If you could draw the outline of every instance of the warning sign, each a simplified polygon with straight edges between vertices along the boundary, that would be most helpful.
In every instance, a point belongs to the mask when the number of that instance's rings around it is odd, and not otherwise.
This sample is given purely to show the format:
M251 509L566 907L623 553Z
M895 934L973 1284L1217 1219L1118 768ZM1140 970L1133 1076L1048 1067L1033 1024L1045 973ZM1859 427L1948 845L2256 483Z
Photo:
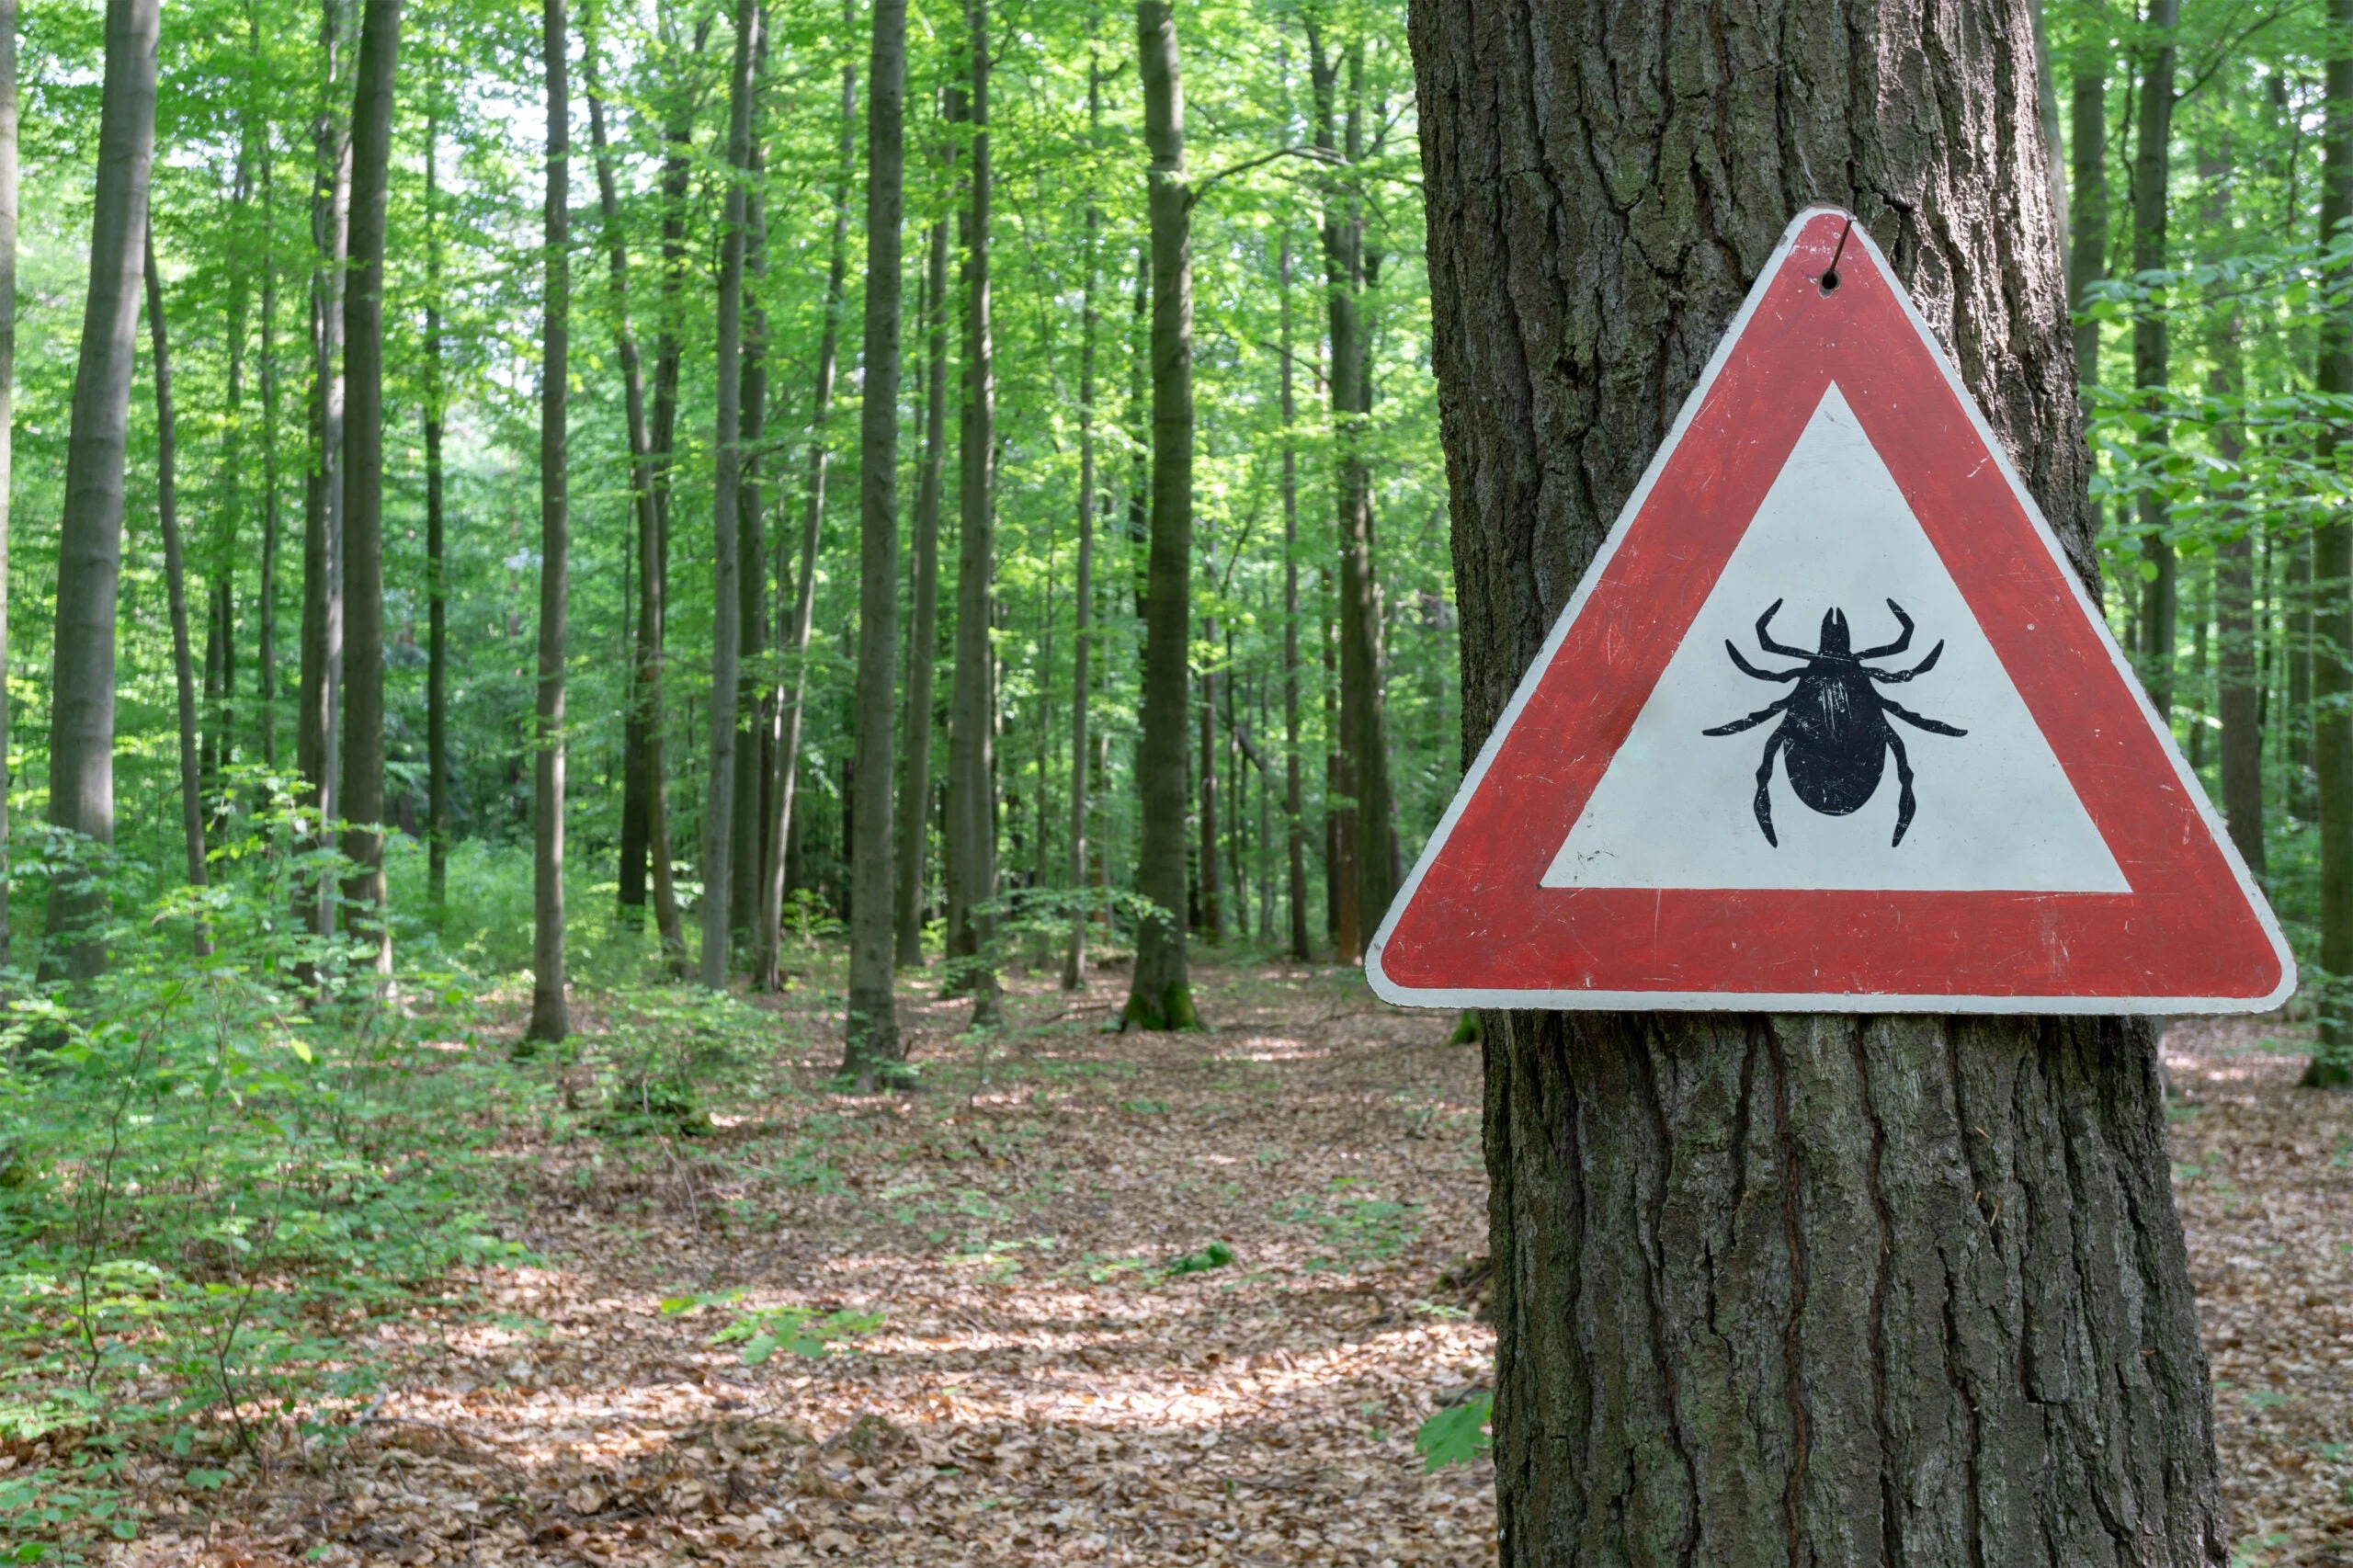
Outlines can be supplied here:
M1493 733L1368 951L1367 974L1384 998L1420 1006L2177 1013L2267 1009L2293 991L2294 964L2268 909L1984 420L1875 246L1847 214L1817 209L1794 222Z

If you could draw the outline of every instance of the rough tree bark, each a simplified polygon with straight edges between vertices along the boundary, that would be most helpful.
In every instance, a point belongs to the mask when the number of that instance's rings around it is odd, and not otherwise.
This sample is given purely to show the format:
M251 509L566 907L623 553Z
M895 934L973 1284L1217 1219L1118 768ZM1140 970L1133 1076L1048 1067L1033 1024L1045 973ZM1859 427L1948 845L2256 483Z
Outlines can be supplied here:
M164 549L177 721L177 753L186 878L189 887L206 886L207 857L202 808L202 775L199 753L197 701L188 603L185 553L176 502L176 437L167 326L153 244L152 216L142 240L144 296L149 325L157 440L157 516ZM206 927L199 919L193 939L197 957L209 956L212 949Z
M2132 265L2137 275L2167 267L2168 190L2179 0L2149 0L2139 93L2139 120L2131 178ZM2177 553L2164 536L2170 510L2156 489L2143 491L2139 506L2144 559L2154 570L2143 585L2140 619L2143 680L2159 713L2170 717L2178 595ZM2135 312L2133 326L2134 386L2146 393L2145 407L2160 415L2168 381L2169 331L2160 301ZM2157 418L2143 439L2158 444L2166 440L2166 426Z
M740 623L737 541L741 447L741 322L751 157L752 97L762 12L756 0L737 0L734 9L735 39L730 97L729 177L724 205L717 312L715 464L713 505L713 617L709 776L701 837L700 982L711 991L725 988L731 927L729 911Z
M547 122L543 255L543 324L540 376L540 551L534 786L534 983L527 1039L560 1042L568 1033L563 873L565 852L565 661L568 599L568 489L566 469L569 356L569 114L566 0L544 0L542 19Z
M1191 290L1188 189L1183 160L1183 101L1174 13L1168 0L1138 0L1137 19L1147 149L1150 235L1152 460L1142 730L1138 758L1142 827L1136 889L1159 908L1139 923L1131 992L1122 1014L1123 1028L1157 1029L1199 1027L1188 978L1184 914L1187 900L1186 796L1192 482Z
M2243 506L2244 482L2234 475L2223 478L2218 497L2225 502L2224 527L2232 531L2215 540L2212 583L2215 614L2217 715L2220 721L2221 780L2223 808L2233 842L2257 880L2267 875L2262 791L2262 678L2257 666L2259 641L2255 619L2254 527ZM2243 320L2234 287L2219 287L2206 324L2209 395L2226 409L2245 397ZM2200 160L2200 176L2206 191L2204 220L2210 233L2227 233L2231 222L2231 152L2226 135ZM2245 458L2246 432L2234 412L2218 419L2211 433L2216 456L2234 468Z
M607 247L618 357L622 367L634 512L638 599L632 671L632 721L638 728L628 737L642 771L636 866L641 878L650 858L656 926L666 965L674 975L683 973L684 944L672 868L665 776L662 691L663 622L666 610L664 574L659 569L661 522L657 502L656 459L648 421L642 357L628 309L628 255L597 82L598 42L593 36L586 42L583 64L603 233ZM631 847L623 843L622 876L630 875Z
M372 946L372 966L380 976L391 973L391 937L384 870L384 762L382 532L383 492L383 304L392 123L402 0L365 0L355 73L350 226L352 284L346 304L346 443L343 570L347 641L342 809L346 821L342 850L355 869L345 884L349 931Z
M921 939L931 785L934 686L933 673L938 640L938 540L941 521L945 449L948 225L944 213L930 225L923 299L926 321L925 440L915 515L914 570L908 665L904 699L904 756L898 824L902 835L895 893L895 960L902 966L918 967L924 962ZM952 186L953 145L943 140L940 154L943 186Z
M843 1072L868 1091L904 1061L893 997L892 799L898 630L897 435L901 351L902 248L906 10L904 0L876 0L869 74L866 319L863 349L865 379L860 422L860 591L854 769L855 807L858 830L852 846L849 975Z
M2224 1562L2209 1392L2169 1168L2153 1030L2143 1019L1488 1013L1483 1036L1497 1342L1495 1434L1503 1564L1902 1562L1920 1568ZM2085 576L2094 532L2060 258L2042 177L2028 0L1844 0L1787 10L1755 32L1711 10L1526 0L1416 0L1413 8L1438 370L1461 617L1465 756L1479 746L1586 570L1793 211L1815 200L1846 204L1883 244Z
M948 807L944 835L948 872L948 954L966 966L958 982L973 997L972 1027L993 1026L1002 1018L999 983L990 958L994 922L977 907L993 900L996 887L994 744L994 548L995 446L995 392L990 257L993 192L987 0L966 0L970 189L962 276L966 294L963 347L958 603L949 722Z
M116 608L119 587L129 405L141 298L156 97L158 0L108 0L105 22L105 56L86 296L71 410L59 551L52 657L49 787L49 822L104 847L112 845ZM45 915L51 950L42 970L77 979L97 975L107 960L102 940L89 928L104 905L96 890L71 875L51 881Z

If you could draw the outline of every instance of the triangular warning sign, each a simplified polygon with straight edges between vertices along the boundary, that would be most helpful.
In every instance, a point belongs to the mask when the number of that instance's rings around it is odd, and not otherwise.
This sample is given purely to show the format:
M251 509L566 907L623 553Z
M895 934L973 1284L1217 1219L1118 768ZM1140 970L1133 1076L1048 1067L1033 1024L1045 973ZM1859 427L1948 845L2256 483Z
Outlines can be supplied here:
M1367 975L1385 999L1415 1006L1991 1012L2218 1012L2265 1010L2293 992L2294 962L2269 910L1993 433L1875 245L1847 213L1814 209L1794 221L1476 761L1367 953Z

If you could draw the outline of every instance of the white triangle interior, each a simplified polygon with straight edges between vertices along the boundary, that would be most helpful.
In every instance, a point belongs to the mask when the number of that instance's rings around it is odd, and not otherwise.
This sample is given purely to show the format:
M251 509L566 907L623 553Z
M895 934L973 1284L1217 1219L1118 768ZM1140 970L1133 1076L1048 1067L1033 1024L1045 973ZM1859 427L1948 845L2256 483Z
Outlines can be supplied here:
M1546 887L2131 892L2120 868L1951 576L1837 386L1829 388L1541 882ZM1768 791L1778 846L1766 839L1754 810L1757 767L1782 717L1727 737L1702 733L1791 695L1795 686L1744 676L1725 651L1727 641L1762 670L1793 670L1800 662L1763 652L1755 623L1779 599L1770 631L1782 645L1815 650L1826 611L1843 609L1858 650L1894 642L1900 630L1887 600L1908 612L1917 629L1905 653L1870 660L1877 670L1914 669L1942 642L1936 666L1910 682L1872 687L1914 712L1968 732L1955 738L1888 719L1915 771L1915 813L1900 845L1893 844L1900 786L1892 756L1870 799L1847 815L1822 814L1793 793L1786 747L1774 765Z

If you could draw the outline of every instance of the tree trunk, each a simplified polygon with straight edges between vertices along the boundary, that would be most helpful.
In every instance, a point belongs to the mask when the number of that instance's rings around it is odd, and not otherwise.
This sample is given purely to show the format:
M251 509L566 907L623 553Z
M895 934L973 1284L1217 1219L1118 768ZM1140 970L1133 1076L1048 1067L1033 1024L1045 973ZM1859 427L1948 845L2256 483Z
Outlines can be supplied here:
M1147 147L1152 288L1151 307L1152 472L1142 726L1138 760L1142 829L1136 887L1158 910L1139 923L1131 993L1122 1013L1123 1028L1154 1029L1196 1028L1199 1024L1189 988L1184 915L1186 902L1186 735L1188 717L1193 416L1191 347L1190 193L1183 163L1183 103L1174 11L1169 0L1138 0L1137 17Z
M344 339L350 208L350 140L341 93L349 0L323 0L320 39L325 66L320 111L313 125L315 168L311 216L314 254L310 296L311 389L308 406L310 450L305 486L302 613L298 707L297 764L316 824L313 846L328 845L340 803L336 711L344 644L342 572L345 396ZM333 903L307 883L298 896L298 916L317 935L331 933Z
M1214 669L1204 670L1199 682L1199 749L1196 775L1199 796L1199 840L1196 867L1200 931L1209 946L1222 946L1223 931L1218 836L1219 807L1215 731L1218 677ZM1214 614L1204 618L1204 642L1213 650L1217 645L1218 629ZM1206 548L1213 554L1214 545Z
M543 0L543 51L546 78L547 142L544 209L544 280L540 404L540 554L534 789L534 985L527 1039L560 1042L568 1033L564 895L566 764L564 668L568 607L568 516L567 452L569 282L569 114L566 0Z
M87 290L71 410L58 562L52 658L49 794L50 823L104 849L114 842L113 779L116 607L119 587L129 403L141 297L156 99L158 0L108 0ZM75 979L94 977L107 962L102 939L89 928L103 912L103 898L70 873L51 881L46 914L51 954L42 969Z
M2149 0L2146 22L2150 41L2142 62L2137 136L2132 175L2133 266L2137 275L2167 267L2167 203L2176 59L2175 36L2180 0ZM2170 722L2177 602L2177 556L2163 532L2169 523L2169 509L2156 490L2143 490L2139 504L2144 559L2152 569L2142 595L2143 677L2154 705ZM2144 408L2160 416L2169 373L2167 325L2161 302L2153 301L2135 312L2133 329L2135 386L2144 392ZM2161 418L2154 418L2144 441L2163 445L2168 433Z
M903 966L921 966L925 868L927 857L934 699L933 669L937 654L938 568L945 449L948 225L944 217L935 220L929 232L925 291L927 316L925 445L916 502L913 604L904 701L904 756L899 824L902 838L897 871L895 922L896 961ZM952 181L953 143L945 142L942 152L943 185Z
M1080 464L1074 595L1068 884L1074 895L1082 895L1086 885L1091 627L1097 473L1094 421L1095 389L1097 250L1101 216L1090 188L1083 217L1080 369L1078 400ZM1083 901L1074 901L1061 980L1063 990L1079 990L1085 985L1086 911ZM1088 144L1091 152L1099 138L1101 113L1100 68L1090 43L1088 64Z
M275 258L274 153L266 153L262 164L264 243L261 265L260 335L258 376L263 407L263 485L262 532L256 612L256 710L259 747L266 771L275 775L278 763L277 731L277 634L278 559L280 532L278 441L278 389L275 352L277 283Z
M829 455L824 433L837 370L839 333L844 314L849 198L855 169L856 125L856 77L854 65L845 62L842 72L834 205L824 321L813 393L810 448L793 608L789 631L789 695L779 694L783 706L772 767L771 798L773 807L762 886L760 983L768 990L781 989L782 901L788 869L786 852L793 824L807 681L806 667L813 618L814 568L824 515ZM904 73L904 17L901 14L899 59ZM846 33L853 18L845 17Z
M732 823L730 909L731 942L741 941L756 986L766 982L759 937L764 833L770 801L763 799L775 750L767 723L773 686L767 665L767 551L759 482L759 456L766 402L766 233L763 203L756 188L747 192L740 444L744 454L738 483L739 668L735 786ZM767 51L764 43L755 62L755 127L750 148L752 178L756 182L764 164L758 113Z
M1497 1338L1495 1417L1502 1564L1901 1562L1921 1568L2104 1563L2221 1565L2226 1558L2207 1380L2170 1174L2153 1029L2142 1019L1489 1012L1483 1031ZM1682 9L1606 29L1602 6L1513 0L1416 0L1411 14L1427 195L1428 260L1462 632L1463 755L1476 752L1574 592L1793 211L1816 199L1848 204L1884 244L2080 570L2097 559L2060 259L2041 174L2027 0L1982 0L1958 13L1917 0L1844 0L1804 26L1740 39L1741 86L1713 75L1725 56L1715 13ZM1671 65L1692 89L1657 97Z
M2346 977L2353 976L2353 524L2332 507L2313 531L2313 723L2321 845L2321 970L2320 1040L2325 1051L2315 1057L2303 1080L2307 1085L2341 1087L2353 1083L2353 1064L2346 1049L2353 1043L2353 1020L2347 1017ZM2325 254L2353 213L2353 0L2330 0L2331 48L2326 66L2326 112L2319 236ZM2322 313L2316 381L2324 393L2353 394L2353 312L2340 300ZM2315 459L2325 470L2343 461L2346 431L2325 423L2320 430Z
M207 885L207 857L203 822L197 707L183 544L176 505L176 437L167 328L153 238L152 215L142 239L144 295L149 323L157 435L157 514L164 547L176 705L178 772L187 882L193 888ZM199 919L194 937L195 953L199 958L210 955L211 946L206 926Z
M0 970L10 962L13 925L9 905L11 887L11 824L7 797L15 777L9 763L11 714L7 688L10 664L7 593L12 494L18 215L19 211L17 52L17 10L16 0L0 0Z
M402 0L365 0L355 76L350 233L352 288L347 302L347 405L343 571L347 643L342 809L347 822L342 849L355 869L345 884L349 930L371 945L373 967L380 976L391 971L391 938L383 864L384 743L381 538L383 501L383 293L392 108Z
M959 982L973 997L972 1027L993 1026L1001 1018L1001 1002L992 951L994 921L981 909L995 893L995 820L994 750L994 521L995 436L990 258L993 189L989 124L988 0L966 0L971 140L970 199L963 265L966 304L960 457L961 467L957 629L949 718L949 801L945 835L949 887L949 954L966 967Z
M2262 784L2261 677L2257 669L2258 634L2255 624L2254 524L2242 504L2245 480L2235 472L2245 453L2245 430L2235 407L2245 396L2241 313L2234 288L2224 285L2210 314L2207 335L2208 394L2226 410L2211 429L2215 455L2233 469L2219 483L2225 533L2215 540L2212 572L2216 652L2216 709L2219 719L2222 801L2231 837L2249 869L2259 881L2267 876ZM2208 194L2205 219L2211 233L2226 234L2231 223L2231 160L2227 137L2219 150L2200 160L2200 176Z
M897 428L901 356L902 245L906 13L904 0L876 0L869 76L866 320L863 350L865 375L860 423L860 618L858 630L854 785L858 834L852 847L849 976L843 1072L868 1090L904 1062L893 998L892 757L898 631Z
M423 431L426 471L426 592L428 609L427 733L427 809L428 901L437 917L445 910L449 822L448 712L447 567L445 544L445 496L442 444L446 396L440 307L442 255L438 209L438 121L428 116L426 155L426 298L425 354L426 364Z
M1373 559L1370 471L1364 450L1370 407L1370 357L1361 302L1367 280L1363 194L1346 175L1326 202L1324 232L1331 362L1329 387L1335 430L1335 493L1338 530L1340 722L1350 797L1347 819L1355 919L1343 904L1344 962L1360 956L1362 935L1381 920L1393 893L1392 828L1381 680L1381 611ZM1334 131L1340 59L1326 56L1318 28L1309 32L1318 147L1351 170L1365 160L1362 42L1349 48L1345 61L1349 92L1344 140Z
M741 605L737 585L739 485L742 466L740 358L754 80L762 13L756 0L737 0L734 9L735 38L730 103L729 177L724 206L717 318L717 406L713 507L714 594L710 765L702 836L699 980L710 990L725 988L731 925L729 909Z
M1285 733L1285 811L1290 957L1304 963L1311 958L1308 925L1302 783L1300 753L1300 685L1297 453L1290 433L1296 415L1290 308L1292 261L1289 227L1281 237L1279 264L1280 318L1280 413L1284 432L1282 482L1284 528L1283 642L1283 693Z
M638 729L635 738L644 776L642 804L644 841L639 855L651 863L657 934L668 969L675 976L684 973L683 932L675 892L667 809L662 687L662 655L665 597L665 574L660 570L662 521L657 498L657 455L648 426L642 359L629 314L627 243L620 222L611 159L608 151L602 103L597 88L597 44L589 40L584 66L603 229L608 254L617 352L623 369L634 517L638 600L632 667L632 711ZM628 849L624 845L623 876L628 875Z
M2109 239L2109 199L2107 159L2107 85L2110 58L2105 3L2082 19L2082 33L2071 71L2071 126L2073 186L2069 226L2069 290L2075 313L2074 349L2078 381L2087 390L2099 382L2100 324L2089 316L2092 286L2107 278Z

